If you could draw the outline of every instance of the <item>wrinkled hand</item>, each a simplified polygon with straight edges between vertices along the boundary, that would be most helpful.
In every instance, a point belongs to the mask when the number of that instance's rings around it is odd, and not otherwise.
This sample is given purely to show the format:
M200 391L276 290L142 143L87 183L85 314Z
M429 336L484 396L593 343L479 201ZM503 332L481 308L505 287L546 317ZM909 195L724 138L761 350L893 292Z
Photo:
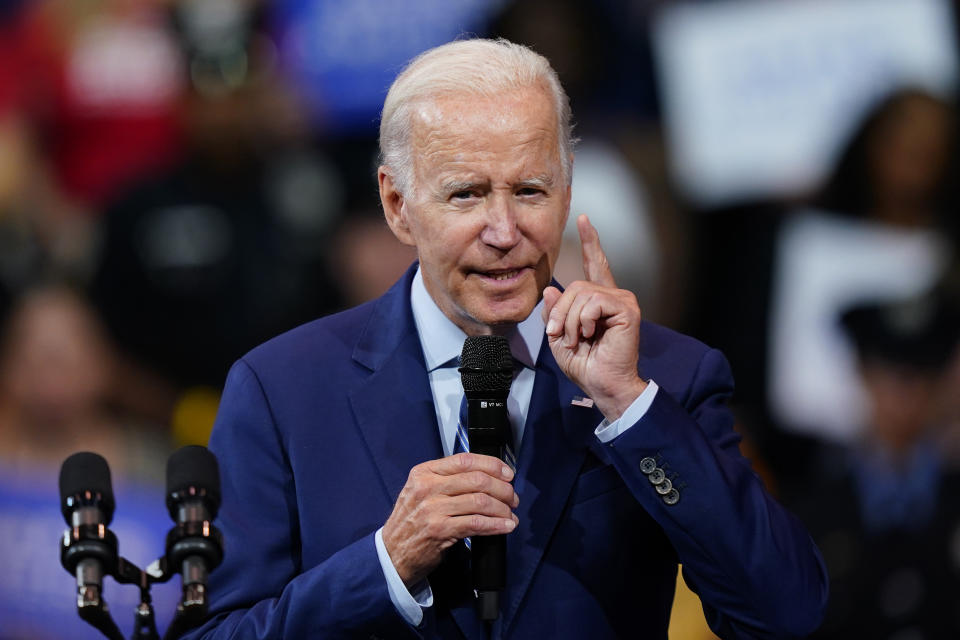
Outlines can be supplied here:
M616 420L647 386L637 373L641 312L633 292L617 288L606 257L600 245L598 233L584 214L576 220L581 242L585 280L571 283L562 293L555 287L549 286L543 291L544 302L543 314L548 342L555 359L565 374L586 392L609 421Z
M505 534L513 530L518 521L512 510L520 503L511 483L514 474L508 466L495 457L469 453L461 453L419 464L412 469L390 516L384 526L382 534L384 545L400 577L408 588L425 578L441 561L445 550L467 536Z

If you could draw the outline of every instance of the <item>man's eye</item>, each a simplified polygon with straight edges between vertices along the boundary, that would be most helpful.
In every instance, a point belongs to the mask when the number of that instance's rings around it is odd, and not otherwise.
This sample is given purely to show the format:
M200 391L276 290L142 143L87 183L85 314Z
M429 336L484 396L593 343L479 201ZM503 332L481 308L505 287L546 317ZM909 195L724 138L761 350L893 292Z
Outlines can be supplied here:
M462 190L464 191L458 191L452 194L451 198L455 200L459 200L468 199L477 195L474 191Z
M542 189L534 187L525 187L518 190L517 194L521 196L534 196L543 194L544 192Z

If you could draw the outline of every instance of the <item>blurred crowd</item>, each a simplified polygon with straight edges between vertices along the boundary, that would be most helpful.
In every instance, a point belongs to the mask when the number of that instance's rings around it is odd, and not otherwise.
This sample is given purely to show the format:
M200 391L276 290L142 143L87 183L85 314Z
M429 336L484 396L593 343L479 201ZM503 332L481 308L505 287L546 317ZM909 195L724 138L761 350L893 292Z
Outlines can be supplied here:
M60 568L55 547L62 524L55 487L58 466L72 451L91 450L105 455L113 472L121 553L143 567L160 554L169 524L163 502L163 470L168 454L180 444L206 444L226 370L247 350L284 329L382 294L416 256L394 239L381 218L375 180L377 109L392 76L417 52L463 33L505 37L528 45L551 59L571 97L578 138L572 210L592 216L621 287L635 291L647 319L682 330L726 352L739 384L733 405L746 452L772 492L801 516L821 548L831 574L832 602L818 638L960 638L960 434L960 312L958 112L952 96L913 86L887 86L842 139L826 177L805 190L708 206L685 196L671 168L650 24L670 2L653 0L477 0L447 11L447 3L421 0L402 17L383 15L392 3L277 0L0 0L0 550L18 559L0 586L0 640L98 637L75 617L72 580ZM695 598L681 590L675 614L677 638L707 638ZM556 271L562 284L580 277L576 231L570 233ZM341 55L374 69L368 90L342 64L321 63ZM123 629L133 602L115 588L106 594ZM420 20L405 42L392 41L396 20ZM160 591L158 618L169 619L176 593ZM383 44L375 57L351 29Z

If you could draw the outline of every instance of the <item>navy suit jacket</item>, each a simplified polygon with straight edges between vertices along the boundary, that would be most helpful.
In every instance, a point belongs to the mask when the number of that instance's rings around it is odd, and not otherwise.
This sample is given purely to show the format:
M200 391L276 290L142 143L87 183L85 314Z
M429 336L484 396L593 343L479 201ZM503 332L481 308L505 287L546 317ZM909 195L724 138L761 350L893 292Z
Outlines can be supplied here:
M435 600L417 629L406 623L391 603L375 547L374 532L384 524L413 465L443 456L427 372L409 301L413 267L386 295L370 303L299 327L249 352L230 371L210 445L221 464L223 503L217 523L225 534L226 560L211 576L212 618L192 638L293 638L666 638L678 560L689 585L700 594L709 625L722 637L790 637L806 635L820 622L828 584L819 554L800 522L773 500L741 454L726 400L733 386L724 356L694 340L650 323L642 324L640 371L662 388L644 418L609 444L601 444L592 433L603 417L596 409L570 403L585 394L559 370L545 340L541 351L514 484L520 499L517 530L508 535L508 579L498 621L488 630L475 614L463 544L454 546L430 578ZM681 494L678 502L668 505L639 466L646 457L653 458Z

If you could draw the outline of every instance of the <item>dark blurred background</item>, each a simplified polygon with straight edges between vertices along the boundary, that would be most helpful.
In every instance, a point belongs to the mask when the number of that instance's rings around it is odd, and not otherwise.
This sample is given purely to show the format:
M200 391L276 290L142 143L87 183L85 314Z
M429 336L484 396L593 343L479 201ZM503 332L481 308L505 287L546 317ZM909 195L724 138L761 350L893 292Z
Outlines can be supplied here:
M572 100L578 138L572 212L589 214L598 228L620 285L637 293L646 319L679 329L725 351L739 383L733 404L746 453L773 493L802 517L822 550L831 574L832 599L820 638L960 638L960 312L957 121L958 19L949 0L459 0L0 0L0 552L7 576L0 584L0 640L98 637L75 616L72 579L59 567L56 546L62 528L55 478L62 460L76 450L97 450L113 469L121 553L143 567L160 554L169 523L163 503L163 464L176 446L207 441L227 367L247 350L280 331L382 294L415 256L392 237L381 216L375 178L378 113L389 83L411 56L459 36L500 36L529 45L552 60ZM709 638L696 597L680 584L670 638ZM136 593L109 583L105 595L126 634ZM562 283L580 277L576 232L570 227L556 275ZM172 615L176 588L154 589L161 628Z

